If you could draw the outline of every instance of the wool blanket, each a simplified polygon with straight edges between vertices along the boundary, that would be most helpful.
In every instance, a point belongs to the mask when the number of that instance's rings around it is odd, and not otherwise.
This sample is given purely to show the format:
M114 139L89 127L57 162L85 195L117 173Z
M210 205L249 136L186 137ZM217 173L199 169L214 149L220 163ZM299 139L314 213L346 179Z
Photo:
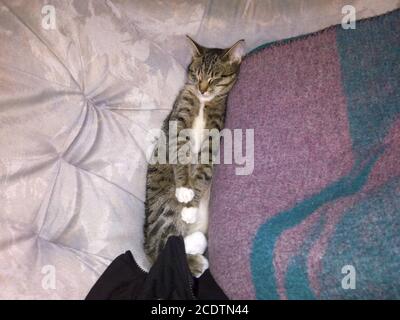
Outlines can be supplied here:
M338 25L310 35L268 44L256 49L243 61L239 79L229 98L226 126L231 129L254 129L254 169L251 175L235 175L235 165L219 165L216 171L211 202L210 245L210 258L212 274L230 298L259 299L400 299L400 11L396 10L381 16L356 22L355 29L345 29Z

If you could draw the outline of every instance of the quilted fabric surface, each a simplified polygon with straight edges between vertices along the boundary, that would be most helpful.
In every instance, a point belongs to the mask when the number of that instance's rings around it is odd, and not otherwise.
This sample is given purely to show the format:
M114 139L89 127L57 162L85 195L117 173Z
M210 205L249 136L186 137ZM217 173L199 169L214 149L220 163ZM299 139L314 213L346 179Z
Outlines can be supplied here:
M183 35L188 33L206 46L226 46L241 38L245 38L248 48L273 40L310 32L341 21L341 7L349 2L358 9L359 17L373 15L388 11L397 5L397 0L379 1L296 1L157 1L81 1L1 0L0 8L0 298L73 299L83 298L111 260L126 250L131 250L143 268L147 268L142 248L144 181L146 166L145 156L152 146L151 128L158 128L171 107L175 96L184 80L185 68L189 58L189 51ZM55 20L48 20L53 11Z

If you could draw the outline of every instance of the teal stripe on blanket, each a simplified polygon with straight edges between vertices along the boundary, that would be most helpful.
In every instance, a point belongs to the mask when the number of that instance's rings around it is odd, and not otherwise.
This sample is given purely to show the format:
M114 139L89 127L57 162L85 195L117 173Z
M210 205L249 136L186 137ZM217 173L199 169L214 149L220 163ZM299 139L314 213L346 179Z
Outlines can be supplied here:
M341 76L341 83L346 101L349 131L355 163L350 173L340 178L312 196L300 201L289 210L281 212L266 220L258 229L253 240L250 261L254 288L258 299L279 299L277 283L278 276L275 269L274 257L288 256L288 252L280 252L277 248L278 241L285 241L282 233L300 225L318 209L326 205L330 206L339 219L334 222L325 219L321 220L324 226L330 223L338 223L331 226L333 231L321 253L321 269L308 270L307 259L312 245L321 239L320 228L308 230L303 239L303 243L292 256L280 282L279 291L284 286L284 297L291 299L400 299L400 205L399 201L400 183L399 171L400 165L399 149L400 127L400 9L386 15L357 22L355 30L344 30L338 25L335 29ZM345 290L341 285L341 280L344 276L341 272L342 267L349 264L355 266L357 273L357 290ZM341 208L338 199L352 197L352 206ZM313 287L310 278L311 272L315 272L313 280L318 282L318 291Z
M337 44L340 60L343 86L346 96L349 122L354 151L362 156L368 149L381 142L383 138L387 133L391 125L400 111L400 9L390 14L371 20L357 22L355 30L337 28Z
M347 210L343 218L336 227L335 232L330 241L323 259L323 267L320 275L321 287L320 299L400 299L400 287L399 283L400 275L400 222L399 218L400 198L399 194L400 180L398 176L379 188ZM355 269L355 289L342 290L341 280L344 276L341 272L341 268L346 265L352 265Z
M370 157L367 162L361 163L357 162L349 174L328 186L319 193L299 203L290 210L279 213L261 226L257 233L253 243L251 258L251 267L256 293L257 299L278 299L273 261L274 248L276 241L282 232L298 224L323 205L341 197L349 196L361 190L365 183L372 168L382 151Z

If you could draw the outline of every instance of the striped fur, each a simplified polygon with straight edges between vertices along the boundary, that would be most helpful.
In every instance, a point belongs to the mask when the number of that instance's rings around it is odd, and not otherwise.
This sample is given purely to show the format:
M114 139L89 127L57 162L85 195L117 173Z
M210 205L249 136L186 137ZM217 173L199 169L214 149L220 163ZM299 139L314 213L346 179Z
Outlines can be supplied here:
M229 49L206 48L199 45L189 38L193 48L193 57L188 69L186 83L177 96L172 111L165 120L162 128L168 143L176 143L178 150L187 142L174 138L174 141L168 141L170 121L176 121L178 134L182 129L193 129L194 134L190 157L200 157L199 151L206 152L209 162L205 164L187 164L159 164L149 164L147 174L147 184L145 208L144 247L150 261L154 262L169 236L173 235L185 237L199 231L206 235L207 229L207 213L199 213L197 223L188 223L182 220L181 212L185 208L207 208L209 191L213 170L212 160L214 155L211 149L212 144L204 142L210 138L201 134L201 129L213 129L222 130L224 123L227 95L236 80L243 52L243 41L239 41ZM201 275L208 265L207 261L202 252L194 255L188 255L188 261L190 269L195 276ZM191 201L187 203L179 202L176 196L177 188L184 187L192 190L194 195ZM152 156L157 156L157 147ZM171 156L167 153L167 159Z

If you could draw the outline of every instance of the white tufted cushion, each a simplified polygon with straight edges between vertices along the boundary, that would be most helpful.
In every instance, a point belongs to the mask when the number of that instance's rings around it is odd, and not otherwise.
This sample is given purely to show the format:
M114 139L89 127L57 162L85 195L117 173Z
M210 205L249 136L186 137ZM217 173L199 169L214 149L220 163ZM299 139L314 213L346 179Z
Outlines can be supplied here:
M313 31L341 21L340 7L347 1L334 1L334 5L313 3L306 7L306 0L280 7L266 1L201 1L190 3L180 0L162 2L132 1L42 1L2 0L0 4L0 298L84 298L90 288L112 259L126 250L131 250L142 267L147 267L142 248L143 201L145 192L146 152L151 149L150 129L158 128L172 105L175 96L184 80L184 69L189 57L183 35L187 33L206 45L225 46L240 38L246 38L249 49L267 41ZM396 1L386 1L384 6L378 0L369 2L369 8L354 0L364 16L387 11L396 5ZM42 27L42 7L49 3L56 8L56 28L48 31Z

